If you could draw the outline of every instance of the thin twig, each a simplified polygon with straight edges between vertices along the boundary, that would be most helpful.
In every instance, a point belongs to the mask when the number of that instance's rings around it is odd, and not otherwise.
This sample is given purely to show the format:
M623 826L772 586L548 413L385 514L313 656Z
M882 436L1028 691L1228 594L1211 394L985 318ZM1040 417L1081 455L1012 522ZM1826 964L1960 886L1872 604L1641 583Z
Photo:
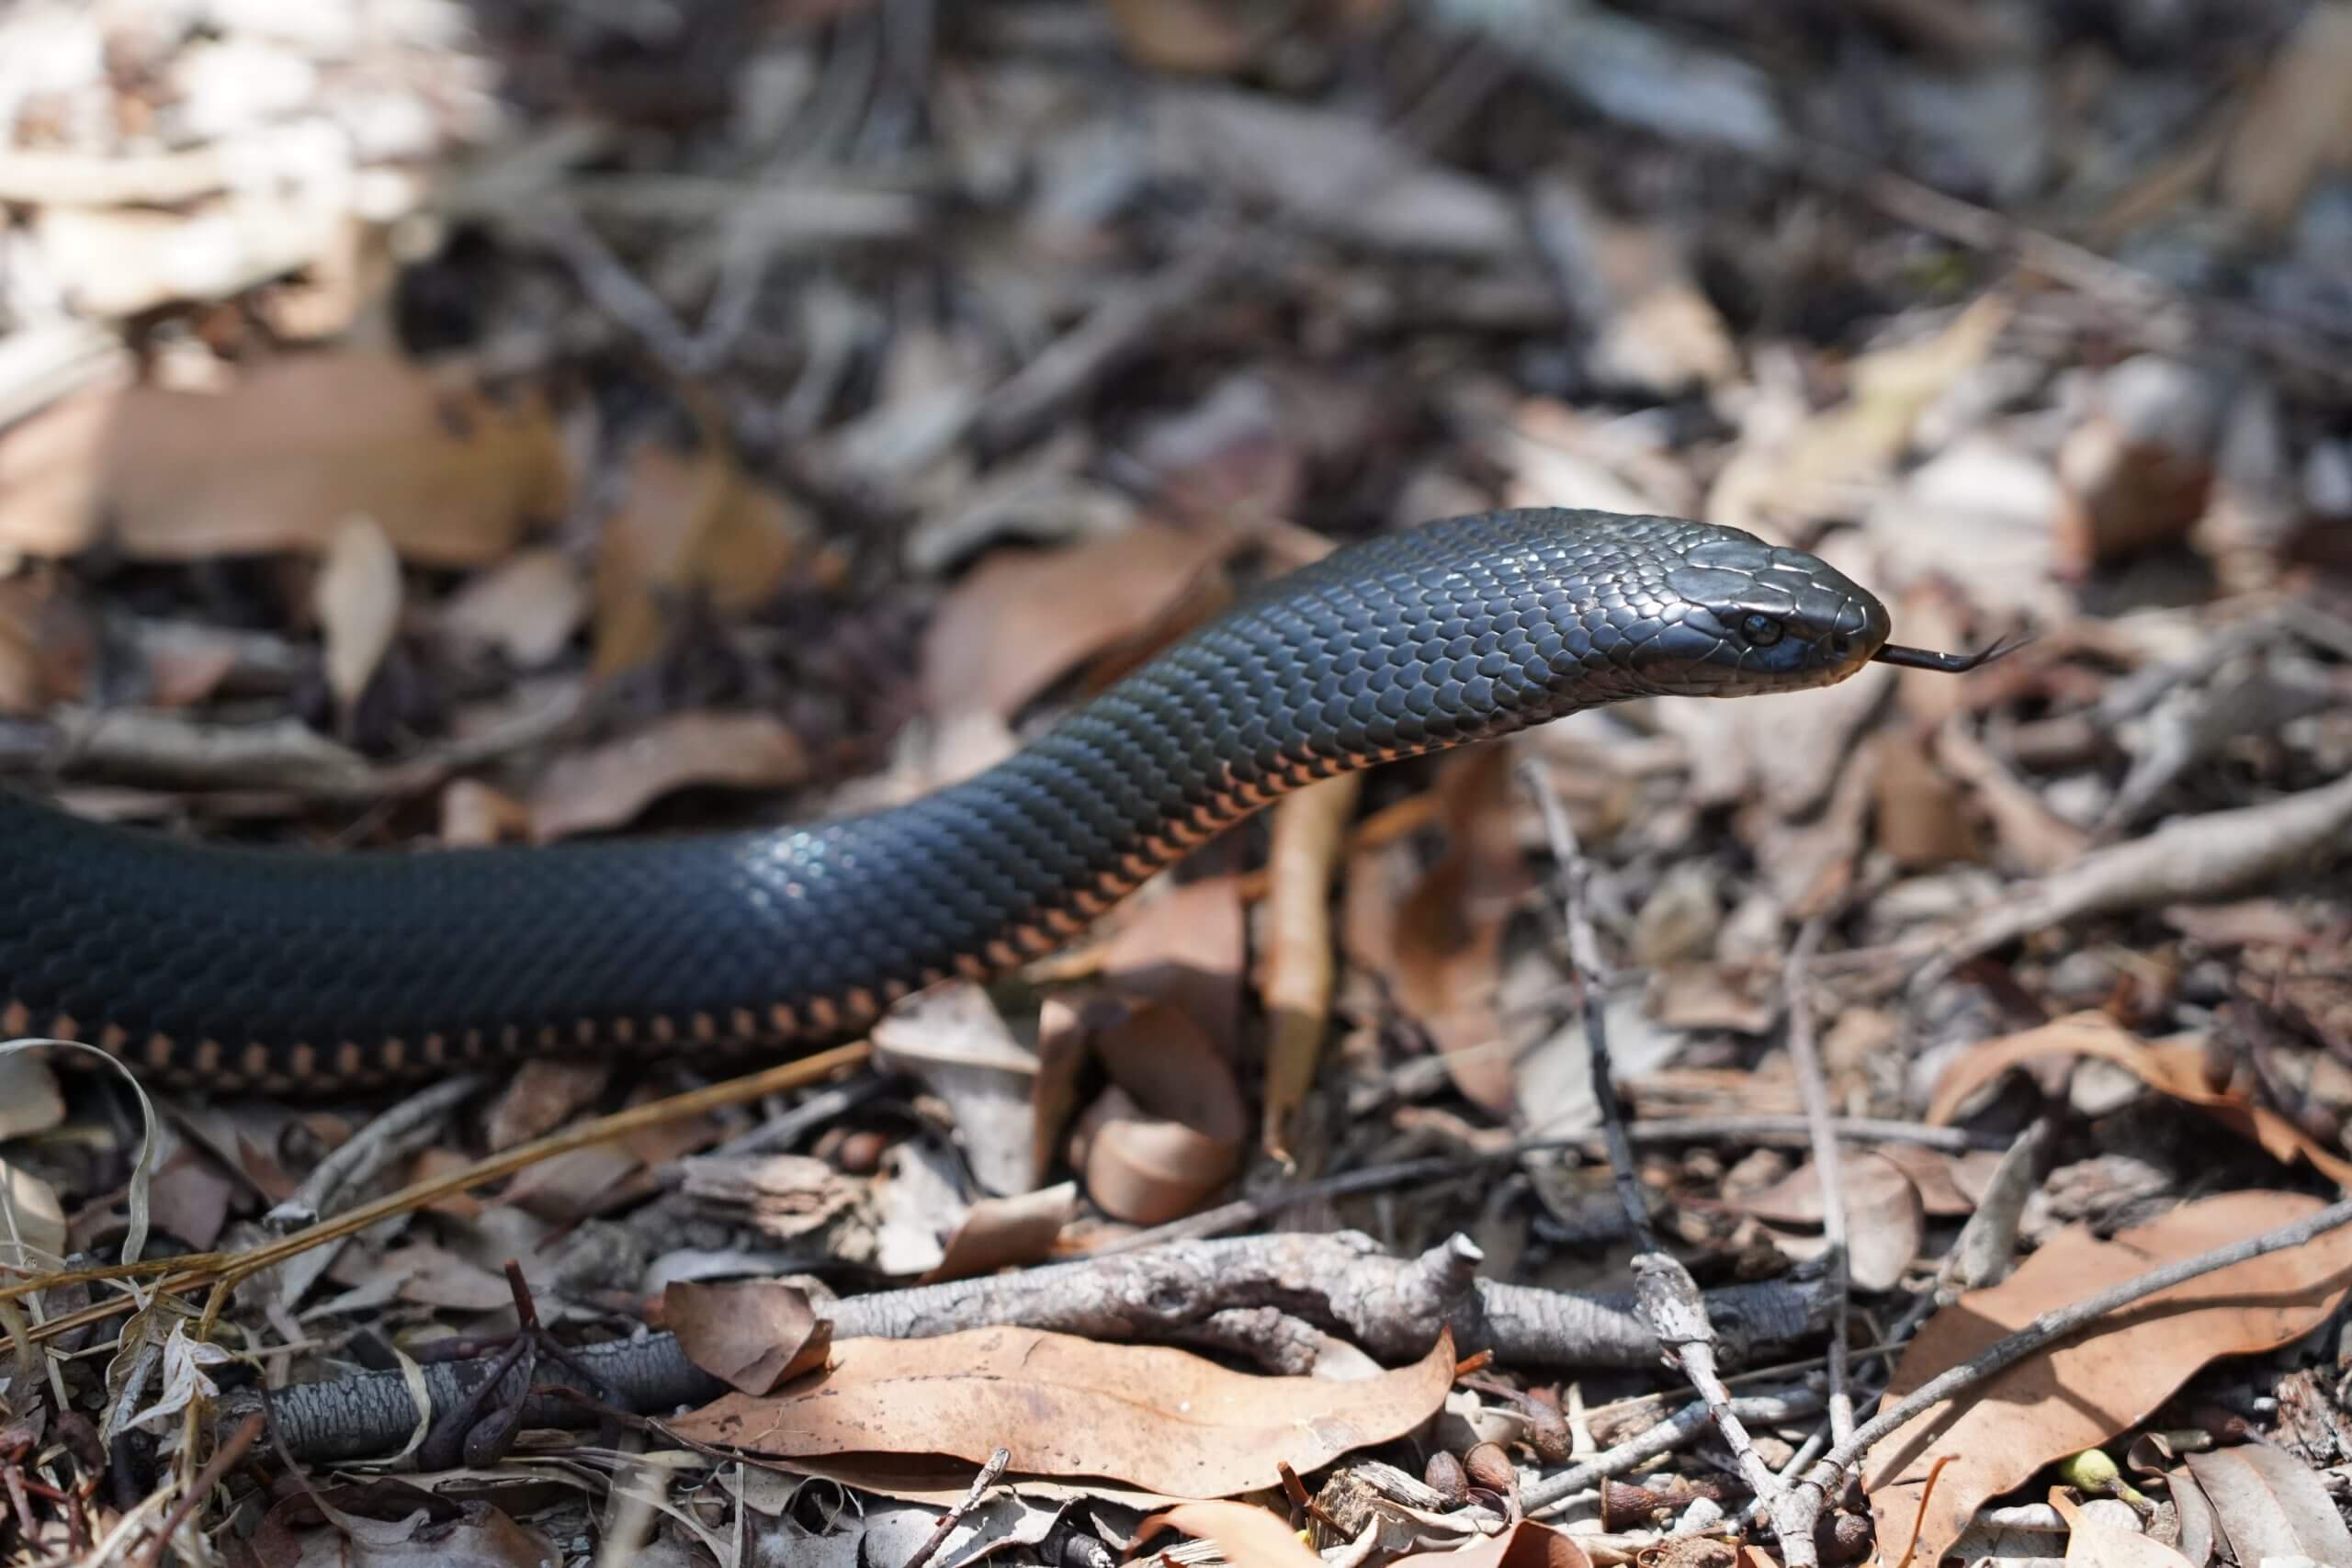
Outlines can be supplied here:
M1564 904L1571 957L1582 996L1594 1096L1601 1119L1617 1187L1638 1247L1633 1262L1638 1314L1657 1336L1668 1361L1679 1366L1702 1398L1750 1489L1760 1497L1774 1495L1780 1483L1757 1451L1718 1370L1715 1333L1703 1297L1688 1269L1658 1246L1647 1222L1622 1107L1614 1089L1606 1040L1601 969L1597 939L1585 908L1584 886L1589 874L1564 807L1544 770L1532 763L1522 765L1521 777L1542 807L1550 843L1566 885ZM1804 1568L1797 1557L1791 1556L1792 1568Z
M1807 966L1823 936L1824 921L1817 916L1804 926L1784 962L1784 981L1789 1018L1788 1048L1811 1132L1813 1159L1822 1196L1827 1292L1834 1303L1827 1362L1828 1412L1833 1438L1840 1441L1851 1434L1854 1419L1852 1396L1849 1382L1849 1258L1838 1144L1833 1130L1828 1090L1817 1044L1814 1017L1807 992Z
M938 1551L954 1530L980 1503L986 1492L1001 1479L1012 1461L1008 1448L997 1447L978 1472L967 1494L942 1517L931 1536L908 1560L902 1568L922 1568Z
M266 1213L264 1223L281 1235L316 1222L345 1190L361 1185L401 1152L408 1134L435 1128L446 1113L470 1096L484 1081L480 1075L463 1074L435 1083L373 1117L351 1139L325 1156L292 1194Z
M1785 1551L1796 1531L1808 1542L1825 1501L1872 1447L1936 1404L1994 1376L2030 1355L2071 1336L2104 1317L2173 1287L2242 1262L2301 1245L2352 1222L2352 1199L2316 1211L2303 1220L2149 1272L2098 1294L2045 1314L1958 1366L1947 1370L1857 1428L1814 1467L1802 1482L1784 1491L1775 1510L1775 1529Z
M1586 884L1590 874L1563 804L1542 766L1531 761L1521 765L1521 779L1540 807L1552 851L1563 878L1563 910L1575 986L1586 1028L1589 1076L1615 1184L1637 1251L1649 1254L1658 1250L1640 1187L1623 1104L1617 1096L1605 1027L1606 979L1597 941L1586 906Z
M1705 1402L1693 1402L1626 1440L1544 1478L1521 1493L1521 1504L1528 1517L1559 1509L1600 1481L1628 1471L1695 1439L1715 1417ZM1747 1395L1732 1403L1740 1417L1773 1424L1800 1419L1820 1410L1822 1397L1818 1391L1799 1385L1774 1393Z

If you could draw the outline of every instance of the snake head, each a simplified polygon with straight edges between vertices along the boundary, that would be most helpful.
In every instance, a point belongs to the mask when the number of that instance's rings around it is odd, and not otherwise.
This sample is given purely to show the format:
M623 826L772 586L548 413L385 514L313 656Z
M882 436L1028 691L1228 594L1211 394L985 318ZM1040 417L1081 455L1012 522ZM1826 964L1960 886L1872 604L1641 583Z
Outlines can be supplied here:
M1664 570L1641 573L1654 600L1646 608L1653 635L1633 651L1632 665L1660 694L1740 695L1825 686L1842 681L1877 656L1891 634L1889 613L1872 594L1817 557L1727 528L1683 523L1687 534L1662 557Z

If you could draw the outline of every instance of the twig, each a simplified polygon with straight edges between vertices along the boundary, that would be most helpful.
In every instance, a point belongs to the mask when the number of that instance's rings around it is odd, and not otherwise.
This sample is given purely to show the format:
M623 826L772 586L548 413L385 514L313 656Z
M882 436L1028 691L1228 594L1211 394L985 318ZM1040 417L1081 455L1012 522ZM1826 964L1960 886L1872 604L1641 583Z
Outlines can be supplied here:
M1532 761L1521 765L1522 782L1539 804L1555 863L1564 880L1563 908L1575 987L1586 1027L1589 1076L1615 1186L1638 1252L1648 1254L1658 1250L1639 1181L1623 1103L1617 1096L1605 1027L1606 981L1596 936L1585 907L1586 884L1590 874L1564 806L1544 768Z
M1478 1278L1479 1251L1458 1235L1413 1258L1395 1258L1361 1233L1290 1233L1173 1245L1141 1253L844 1298L823 1308L837 1337L929 1337L983 1326L1019 1325L1119 1340L1214 1341L1281 1372L1310 1372L1327 1334L1343 1334L1390 1365L1418 1359L1445 1328L1464 1354L1486 1348L1523 1366L1654 1366L1660 1345L1624 1294L1580 1294ZM407 1438L419 1419L402 1374L390 1371L284 1388L272 1397L278 1424L295 1451L314 1461L338 1461L390 1450ZM690 1363L669 1334L580 1348L572 1356L615 1391L614 1404L642 1414L717 1399L725 1386ZM1822 1303L1807 1284L1778 1281L1724 1288L1708 1303L1733 1354L1746 1357L1819 1333ZM437 1413L460 1402L488 1375L489 1363L481 1359L425 1365L426 1391ZM579 1424L579 1414L534 1398L528 1419L549 1426ZM519 1402L526 1392L509 1375L500 1396ZM569 1382L550 1370L544 1382Z
M155 1568L173 1535L200 1506L215 1485L241 1461L265 1429L266 1416L257 1410L245 1417L221 1443L193 1481L153 1540L142 1550L137 1561L138 1568Z
M1849 1314L1848 1308L1849 1261L1838 1144L1833 1130L1828 1090L1816 1041L1814 1017L1807 992L1807 967L1823 934L1824 920L1818 916L1806 923L1784 962L1784 984L1788 1010L1788 1048L1810 1128L1814 1163L1822 1195L1826 1291L1833 1303L1826 1370L1828 1414L1834 1438L1842 1439L1851 1433L1854 1416L1849 1380Z
M157 1294L181 1294L211 1286L215 1292L206 1327L229 1287L299 1254L447 1196L486 1184L562 1153L822 1079L837 1070L865 1064L871 1048L863 1041L586 1122L486 1158L454 1173L412 1185L270 1244L237 1254L207 1253L141 1264L108 1266L0 1286L0 1302L80 1280L143 1277L170 1270L153 1288ZM59 1317L33 1330L28 1337L37 1342L107 1319L126 1309L111 1300Z
M2075 1333L2104 1317L2173 1287L2228 1267L2301 1245L2352 1222L2352 1199L2316 1211L2303 1220L2149 1272L2098 1294L2045 1314L1957 1366L1947 1370L1858 1427L1837 1445L1801 1481L1781 1493L1773 1510L1775 1532L1785 1551L1798 1539L1808 1542L1826 1501L1873 1446L1935 1405L1994 1376L2030 1355Z
M1522 1492L1521 1504L1529 1517L1558 1509L1600 1481L1629 1471L1650 1460L1695 1439L1713 1420L1713 1411L1702 1401L1690 1404L1626 1440L1545 1478ZM1733 1410L1743 1419L1777 1424L1813 1416L1822 1408L1822 1394L1816 1390L1797 1385L1776 1393L1747 1395L1733 1401Z
M1545 771L1528 763L1521 775L1541 805L1552 847L1567 884L1564 906L1572 958L1583 1000L1594 1095L1602 1121L1618 1191L1636 1239L1637 1252L1632 1263L1640 1315L1655 1333L1668 1361L1679 1367L1703 1400L1751 1491L1761 1497L1773 1495L1780 1483L1758 1453L1718 1371L1716 1333L1697 1283L1682 1265L1658 1247L1648 1224L1621 1106L1611 1077L1597 938L1583 908L1583 885L1589 874L1565 811Z
M438 1126L441 1117L473 1093L484 1080L477 1075L460 1075L434 1084L371 1118L351 1139L326 1156L291 1195L266 1212L263 1222L281 1235L316 1222L345 1190L364 1183L402 1151L401 1143L410 1134Z
M976 1476L967 1493L941 1517L933 1533L908 1560L902 1568L923 1568L953 1532L979 1504L986 1492L999 1481L1009 1465L1011 1457L1009 1449L998 1446Z

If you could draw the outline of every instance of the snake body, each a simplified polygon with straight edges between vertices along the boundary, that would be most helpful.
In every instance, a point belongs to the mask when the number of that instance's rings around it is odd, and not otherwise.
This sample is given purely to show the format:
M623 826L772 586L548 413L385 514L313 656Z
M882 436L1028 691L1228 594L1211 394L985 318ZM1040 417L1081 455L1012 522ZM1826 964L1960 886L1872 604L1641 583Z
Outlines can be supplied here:
M1878 601L1814 556L1684 519L1532 509L1458 518L1369 538L1277 580L1091 700L996 767L903 806L840 820L741 832L526 846L338 853L211 845L77 818L22 795L0 792L0 986L6 1032L83 1039L121 1056L151 1080L225 1090L358 1089L526 1055L809 1050L863 1027L899 996L953 976L986 979L1060 945L1157 871L1288 790L1345 771L1502 735L1594 705L1646 695L1745 695L1830 684L1877 654L1890 629Z

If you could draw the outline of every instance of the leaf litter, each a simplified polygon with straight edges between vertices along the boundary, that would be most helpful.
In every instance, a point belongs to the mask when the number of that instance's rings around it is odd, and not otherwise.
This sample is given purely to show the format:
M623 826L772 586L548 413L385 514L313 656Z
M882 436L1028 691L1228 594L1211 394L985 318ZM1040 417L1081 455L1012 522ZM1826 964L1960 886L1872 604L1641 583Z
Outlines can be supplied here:
M0 1555L48 1562L112 1533L155 1548L175 1484L190 1519L258 1561L478 1556L537 1562L551 1541L663 1561L1095 1559L1182 1495L1075 1477L1010 1479L967 1504L975 1466L1041 1420L1005 1405L926 1474L898 1473L939 1405L910 1399L891 1447L805 1462L827 1500L741 1535L704 1455L624 1465L592 1407L484 1428L518 1439L482 1465L275 1501L243 1490L274 1451L208 1478L251 1376L271 1383L300 1453L312 1383L452 1395L517 1311L508 1262L557 1336L671 1411L796 1367L798 1312L1061 1310L1099 1292L1125 1312L1062 1337L1118 1401L1057 1416L1066 1436L1143 1447L1134 1411L1164 1416L1183 1381L1153 1357L1320 1374L1276 1401L1318 1399L1375 1368L1435 1368L1397 1323L1485 1325L1444 1416L1332 1438L1294 1491L1261 1463L1245 1497L1177 1511L1230 1561L1355 1541L1314 1511L1359 1487L1388 1501L1363 1559L1760 1560L1769 1528L1665 1482L1711 1484L1739 1454L1710 1450L1653 1355L1589 1365L1571 1330L1581 1292L1631 1290L1629 1223L1595 1140L1594 1044L1553 905L1559 843L1515 763L1532 761L1571 826L1602 972L1597 1011L1635 1123L1627 1191L1708 1292L1728 1355L1818 1358L1826 1313L1800 1266L1830 1247L1792 1063L1801 1002L1818 1013L1853 1304L1899 1337L1904 1380L1968 1320L1968 1281L2031 1280L2044 1307L2092 1287L2066 1270L2213 1206L2256 1228L2352 1167L2352 911L2343 898L2352 447L2343 435L2342 117L2322 87L2345 49L2342 6L2113 6L2057 21L1934 5L1830 19L1792 45L1747 17L1432 4L717 8L657 35L586 14L27 8L0 25L0 763L90 815L321 849L437 847L818 817L901 801L1011 749L1263 579L1383 526L1500 505L1587 505L1690 514L1823 553L1883 594L1902 641L1960 649L2029 631L2023 654L1955 679L1874 671L1827 692L1737 704L1639 702L1306 792L1161 877L1070 953L891 1011L875 1040L885 1073L672 1114L663 1097L735 1070L677 1053L532 1063L399 1132L381 1101L166 1103L174 1133L140 1138L89 1074L0 1090L0 1177L17 1243L0 1284ZM2350 1460L2324 1333L2211 1359L2148 1355L2132 1397L2076 1431L2036 1406L1952 1495L2036 1523L2072 1560L2143 1561L2166 1549L2045 1464L2135 1436L2192 1445L2159 1467L2211 1541L2326 1561L2317 1472ZM334 1212L582 1129L578 1145L460 1193L437 1190L170 1325L143 1367L51 1348L148 1288L58 1270L137 1254L153 1228L230 1258L268 1243L259 1217L356 1156ZM1390 1299L1349 1291L1373 1261L1143 1304L1118 1291L1129 1250L1200 1231L1379 1236ZM1507 1489L1575 1465L1645 1427L1673 1505L1629 1528L1589 1478L1542 1525L1435 1487L1477 1435L1516 1444ZM1872 125L1868 154L1789 158L1790 125ZM1812 1433L1781 1404L1747 1421L1776 1469ZM121 1454L73 1450L75 1423L153 1417ZM2131 1358L2144 1312L2046 1352ZM717 1349L665 1286L731 1305ZM1540 1405L1603 1436L1531 1447ZM344 1456L415 1451L404 1416ZM1881 1557L1900 1550L1899 1490L1876 1498ZM1962 1422L2006 1409L1998 1379L1954 1402ZM2334 1287L2306 1280L2278 1314L2324 1313ZM1808 921L1823 928L1809 974L1785 962ZM1866 1416L1883 1363L1849 1369Z

